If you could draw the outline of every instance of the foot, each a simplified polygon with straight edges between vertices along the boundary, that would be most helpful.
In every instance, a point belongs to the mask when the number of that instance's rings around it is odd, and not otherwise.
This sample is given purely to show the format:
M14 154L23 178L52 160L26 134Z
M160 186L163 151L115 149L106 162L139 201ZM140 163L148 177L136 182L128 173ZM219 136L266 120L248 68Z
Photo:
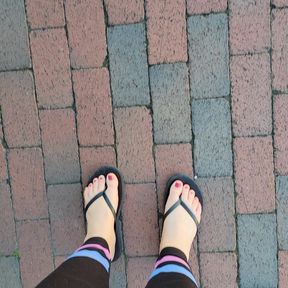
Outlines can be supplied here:
M85 241L92 237L99 237L103 238L107 241L111 255L112 259L113 259L115 252L115 248L116 238L114 226L114 218L112 213L110 209L105 201L103 197L100 197L89 207L86 214L87 222L87 234L84 241ZM102 174L98 177L93 179L93 183L90 183L85 189L83 193L85 205L85 207L92 198L100 192L104 191L105 187L105 183L107 183L106 195L107 195L115 211L117 211L118 203L118 179L116 175L112 173L109 173L106 178Z
M191 217L187 212L182 206L178 206L172 213L168 215L164 222L161 241L160 246L160 252L166 247L174 247L179 249L185 253L188 260L192 243L195 237L197 231L197 227L195 223ZM200 224L202 208L198 198L195 197L195 193L188 184L183 184L181 180L177 180L171 185L170 192L165 208L165 213L180 197L185 203L194 213Z

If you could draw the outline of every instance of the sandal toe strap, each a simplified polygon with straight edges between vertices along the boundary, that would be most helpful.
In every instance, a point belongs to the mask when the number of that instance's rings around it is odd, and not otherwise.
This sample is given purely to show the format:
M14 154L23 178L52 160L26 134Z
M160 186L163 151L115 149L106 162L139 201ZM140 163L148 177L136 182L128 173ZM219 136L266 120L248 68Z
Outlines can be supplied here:
M169 214L175 210L179 205L183 207L191 217L195 223L198 228L199 222L196 216L190 208L184 203L180 197L179 200L172 205L167 211L164 215L164 222L165 220Z
M86 206L84 210L85 218L86 216L86 214L90 206L97 200L101 197L103 196L104 199L106 203L111 211L113 215L114 219L116 219L116 212L112 204L111 203L111 202L105 192L107 191L105 190L99 193L90 200Z

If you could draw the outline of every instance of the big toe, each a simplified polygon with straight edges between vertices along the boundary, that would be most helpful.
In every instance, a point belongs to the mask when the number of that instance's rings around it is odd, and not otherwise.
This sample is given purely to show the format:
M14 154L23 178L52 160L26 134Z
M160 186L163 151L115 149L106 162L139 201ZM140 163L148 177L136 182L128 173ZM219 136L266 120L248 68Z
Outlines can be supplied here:
M113 173L109 173L106 178L107 186L108 188L112 188L114 190L118 188L118 180L117 176Z
M183 185L182 181L178 180L177 180L175 181L174 181L170 188L169 194L165 208L165 213L179 198L182 192Z

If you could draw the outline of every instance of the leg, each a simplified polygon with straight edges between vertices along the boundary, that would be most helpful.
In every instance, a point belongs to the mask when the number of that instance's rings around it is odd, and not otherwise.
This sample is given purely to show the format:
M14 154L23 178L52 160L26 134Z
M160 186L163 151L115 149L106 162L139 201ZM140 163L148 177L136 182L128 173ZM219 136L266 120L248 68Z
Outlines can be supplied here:
M189 265L187 261L192 243L197 231L197 227L194 221L183 207L179 205L164 221L161 241L160 246L160 253L146 288L166 287L167 288L177 287L182 288L197 288L198 285L192 273ZM171 185L169 197L168 197L165 208L165 213L178 201L180 196L183 202L192 210L199 223L202 209L198 198L195 197L195 193L187 184L183 185L181 181L177 180Z
M87 223L87 233L84 244L77 249L66 261L39 284L36 288L75 288L86 288L90 287L101 288L109 288L109 274L111 261L114 257L116 237L114 227L114 217L102 196L90 206L86 213ZM106 194L116 212L118 205L118 180L115 174L109 173L106 180L102 174L84 189L84 201L86 206L92 198L105 189L105 182L107 186Z

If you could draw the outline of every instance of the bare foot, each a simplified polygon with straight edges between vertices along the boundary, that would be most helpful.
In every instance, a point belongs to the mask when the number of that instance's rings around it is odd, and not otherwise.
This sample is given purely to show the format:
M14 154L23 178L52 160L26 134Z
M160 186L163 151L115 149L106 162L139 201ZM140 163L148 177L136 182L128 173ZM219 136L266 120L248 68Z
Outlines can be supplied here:
M115 249L116 237L114 227L114 218L112 213L110 209L105 201L103 197L100 197L89 207L86 214L87 222L87 234L84 241L85 241L92 237L99 237L103 238L107 241L111 255L112 259L113 259L115 253ZM112 173L109 173L106 178L102 174L97 178L93 178L93 183L89 184L85 189L83 193L85 205L96 195L101 192L105 190L105 183L107 183L106 195L107 195L115 211L117 211L118 203L118 179L116 175Z
M188 260L192 243L195 237L197 231L197 227L191 216L187 212L183 207L179 205L175 210L168 215L164 222L161 241L160 246L160 252L166 247L173 247L177 248L185 253ZM165 212L181 197L182 201L192 210L195 215L200 224L202 208L198 198L195 197L195 193L188 184L183 185L182 181L178 180L171 185L169 196L165 208Z

